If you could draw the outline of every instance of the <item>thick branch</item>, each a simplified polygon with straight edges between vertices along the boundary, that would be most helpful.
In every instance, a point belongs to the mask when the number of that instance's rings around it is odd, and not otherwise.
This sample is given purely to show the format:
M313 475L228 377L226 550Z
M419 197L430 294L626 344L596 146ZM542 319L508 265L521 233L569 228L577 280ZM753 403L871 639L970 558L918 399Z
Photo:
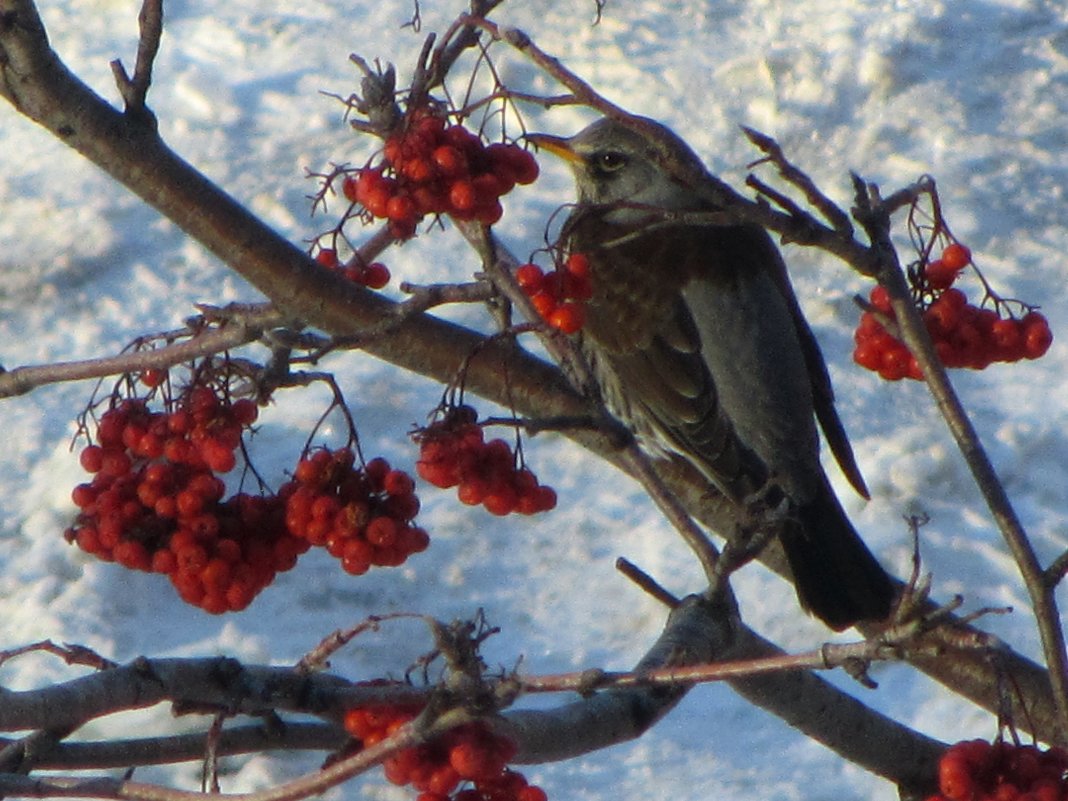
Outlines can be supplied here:
M122 739L93 742L69 742L57 743L27 755L34 770L94 770L175 763L200 760L204 757L206 736L203 732L165 737ZM326 723L277 722L271 724L240 726L223 730L217 746L217 755L228 756L278 750L337 751L345 745L350 736L339 726ZM17 741L0 741L0 746L17 746Z
M241 714L254 715L277 711L296 711L316 715L330 715L347 705L397 699L398 688L353 687L350 682L325 674L301 674L289 668L244 666L235 660L226 658L194 659L141 659L128 664L39 690L2 692L0 708L0 732L52 728L77 728L92 719L119 711L144 708L170 701L194 708L223 709ZM412 699L425 699L425 692L412 688Z

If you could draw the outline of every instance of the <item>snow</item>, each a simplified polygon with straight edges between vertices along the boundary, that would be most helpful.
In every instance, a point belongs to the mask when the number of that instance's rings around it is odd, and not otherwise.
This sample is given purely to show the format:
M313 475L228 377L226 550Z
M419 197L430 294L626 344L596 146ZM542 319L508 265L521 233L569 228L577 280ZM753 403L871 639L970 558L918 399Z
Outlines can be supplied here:
M817 5L769 0L615 0L593 28L594 3L505 3L495 19L523 29L617 103L670 124L726 179L739 186L754 155L737 127L745 123L771 134L835 199L849 203L849 169L894 190L927 172L937 177L949 222L1002 293L1040 303L1059 336L1068 302L1064 272L1068 134L1068 27L1060 4L1029 0L825 0ZM403 610L450 618L482 609L503 634L487 643L487 661L538 672L632 665L662 626L663 610L614 573L613 559L626 555L680 594L701 586L689 555L635 485L587 454L547 434L526 444L532 467L560 491L560 508L544 518L499 520L428 487L421 492L432 548L400 569L347 578L328 557L308 555L243 613L216 619L180 603L164 580L89 560L61 540L73 512L68 492L83 476L69 447L75 417L93 389L90 382L46 388L2 402L0 645L8 647L43 638L85 644L112 658L225 653L253 662L291 663L326 634L371 614ZM367 157L372 146L351 134L331 93L346 95L358 87L349 51L398 63L403 78L423 39L405 27L411 3L315 0L286 7L249 0L212 4L171 1L150 99L168 144L295 242L306 240L329 224L309 214L307 171ZM5 105L0 111L0 360L5 367L114 353L137 334L179 325L194 303L257 299L255 292L129 193ZM845 421L874 497L863 505L835 474L838 491L869 544L899 575L907 571L910 546L903 514L929 512L921 547L939 599L964 591L968 608L1012 604L1015 614L987 620L990 629L1027 655L1037 656L1037 638L1017 573L925 389L916 383L886 384L850 363L853 297L866 284L825 255L787 250L796 286L830 363ZM716 685L697 689L648 736L571 762L530 768L525 773L557 799L712 798L894 798L894 788L849 765ZM1068 351L1059 338L1044 360L960 375L957 386L1044 560L1065 550ZM410 470L416 453L404 433L438 402L440 387L358 354L329 357L353 407L365 448ZM105 97L116 99L108 61L133 62L137 5L113 0L54 0L42 9L53 44L71 68ZM833 680L904 722L943 740L994 735L996 722L903 665L877 667L878 691L863 691L836 675ZM788 649L810 649L826 639L825 629L800 617L792 590L756 566L736 579L747 622ZM549 215L572 194L562 167L546 163L541 181L509 198L499 233L521 255L538 248ZM399 671L430 645L418 623L395 623L338 655L333 668L354 680ZM279 478L322 407L292 391L267 412L254 450L264 470ZM455 239L435 233L387 254L394 275L416 282L461 279L476 263ZM315 766L314 758L258 757L231 761L225 791L253 790ZM0 684L23 689L73 675L53 658L24 657L0 666ZM514 86L553 90L527 61L500 50L501 74ZM567 134L590 118L567 110L528 112L531 128ZM333 793L380 799L409 798L376 774ZM461 3L422 3L423 31L441 30ZM195 766L142 774L196 787ZM157 731L176 725L162 707L139 715ZM105 737L135 724L103 721L88 733ZM484 326L482 313L466 309L451 315Z

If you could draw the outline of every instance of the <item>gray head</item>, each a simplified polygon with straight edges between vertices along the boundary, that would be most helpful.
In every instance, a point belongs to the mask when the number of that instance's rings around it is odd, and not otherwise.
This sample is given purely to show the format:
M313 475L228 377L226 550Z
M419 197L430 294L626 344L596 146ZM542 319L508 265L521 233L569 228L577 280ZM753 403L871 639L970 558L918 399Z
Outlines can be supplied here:
M600 204L627 203L668 209L691 208L695 205L693 184L709 177L701 161L685 142L664 126L650 119L635 116L626 122L603 117L569 139L539 135L529 137L537 145L567 160L574 173L580 202Z

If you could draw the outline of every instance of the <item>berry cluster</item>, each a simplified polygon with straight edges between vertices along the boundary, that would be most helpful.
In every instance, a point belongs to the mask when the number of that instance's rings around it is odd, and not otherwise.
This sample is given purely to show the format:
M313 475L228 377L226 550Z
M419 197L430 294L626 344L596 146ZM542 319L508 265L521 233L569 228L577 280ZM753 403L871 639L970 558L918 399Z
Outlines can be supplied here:
M541 788L528 784L523 775L506 767L507 763L515 754L515 745L509 740L494 734L486 724L477 721L457 727L433 742L396 753L384 762L385 777L392 783L399 786L411 785L420 793L416 801L546 801L547 796ZM415 718L419 711L411 707L382 705L355 708L348 711L343 720L345 729L366 748L386 738L404 724ZM463 783L470 786L459 789Z
M420 507L412 479L405 471L391 469L386 459L374 458L362 468L355 467L355 455L350 447L331 451L324 448L314 450L298 463L292 480L282 487L279 494L284 499L286 528L309 545L324 546L332 556L340 560L344 571L354 575L363 575L372 566L399 566L413 553L424 551L430 543L425 531L411 524Z
M1037 311L1029 310L1021 317L1001 317L995 309L978 307L969 303L965 294L952 286L964 268L971 263L971 254L962 244L950 243L943 251L940 258L929 262L909 275L914 295L923 312L924 322L942 362L946 367L984 369L994 362L1014 362L1024 358L1035 359L1045 354L1053 341L1047 319ZM889 380L908 378L922 380L922 375L917 360L899 339L885 329L884 322L895 319L887 292L881 287L875 287L870 294L870 309L863 313L854 335L854 362ZM995 301L997 310L1005 309L1005 302Z
M515 145L499 143L485 145L479 137L460 125L447 125L444 118L429 112L412 114L404 129L385 140L383 164L357 170L343 179L342 190L347 199L360 205L373 217L388 220L391 233L400 240L412 236L420 219L426 214L448 214L460 220L475 220L488 225L498 222L503 212L499 199L517 184L529 184L537 178L539 169L530 153Z
M79 454L82 467L94 477L74 489L72 497L80 512L65 537L85 551L107 561L116 561L127 568L167 574L183 600L214 614L243 609L274 579L275 573L291 569L308 544L286 531L280 504L273 498L238 494L223 502L226 487L219 475L234 469L243 431L257 419L257 405L248 399L233 401L206 386L194 386L172 401L168 411L151 412L143 399L131 398L115 402L100 418L94 441Z
M414 437L420 445L420 458L416 464L418 475L438 488L458 487L458 498L467 505L482 505L494 515L505 515L515 512L528 515L550 510L556 506L556 493L550 486L540 485L533 471L516 466L516 457L508 443L501 439L485 441L483 429L478 423L476 410L468 406L456 406L448 410L443 418L416 433Z
M537 264L529 263L520 266L515 273L516 281L545 321L550 325L567 334L572 334L581 329L585 321L585 303L593 296L588 257L580 253L572 253L553 271L546 273Z
M329 248L322 248L316 253L315 258L318 263L330 269L336 270L349 280L372 289L380 289L386 286L389 282L391 275L387 266L379 262L373 262L369 264L363 264L356 260L347 264L340 261L336 250Z
M1055 747L1043 752L1034 746L1025 746L1002 742L991 743L981 740L958 742L946 750L940 761L938 781L940 794L929 797L928 801L1022 801L1062 801L1068 797L1068 751Z

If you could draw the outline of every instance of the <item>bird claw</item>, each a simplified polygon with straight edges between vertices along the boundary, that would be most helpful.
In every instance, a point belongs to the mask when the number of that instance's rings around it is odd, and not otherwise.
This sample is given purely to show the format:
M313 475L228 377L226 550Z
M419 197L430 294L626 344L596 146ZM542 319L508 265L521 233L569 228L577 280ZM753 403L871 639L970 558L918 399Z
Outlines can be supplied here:
M777 483L767 481L761 488L745 497L741 502L742 512L733 537L726 543L720 562L722 566L717 572L727 575L758 556L765 546L785 527L797 521L792 501Z
M768 526L776 528L796 518L792 501L779 484L769 480L757 490L744 498L742 502L746 528L758 529Z

